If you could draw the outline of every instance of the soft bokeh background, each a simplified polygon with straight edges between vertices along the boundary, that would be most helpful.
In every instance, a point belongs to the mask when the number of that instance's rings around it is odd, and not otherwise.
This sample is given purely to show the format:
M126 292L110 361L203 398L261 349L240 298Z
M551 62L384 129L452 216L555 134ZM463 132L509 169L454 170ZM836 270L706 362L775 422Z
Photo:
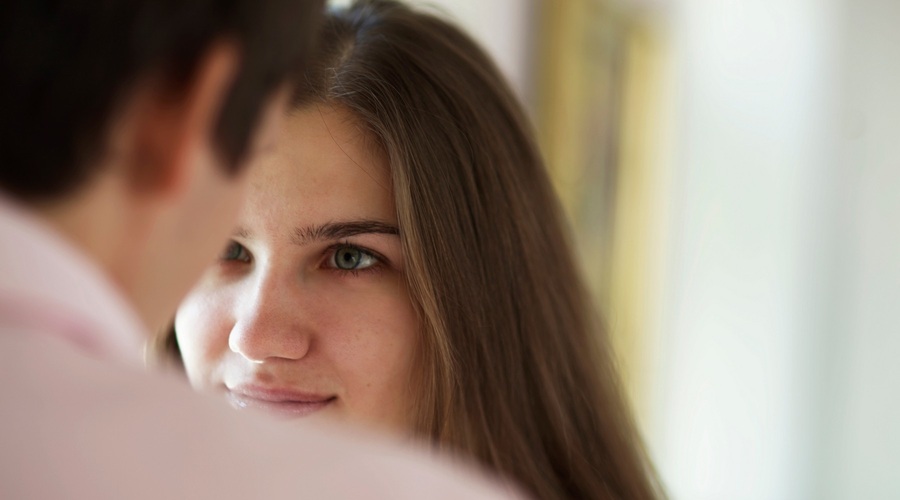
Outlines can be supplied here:
M900 186L900 0L433 0L426 2L459 21L493 54L532 114L545 155L576 232L585 269L611 328L630 399L661 476L673 499L900 499Z

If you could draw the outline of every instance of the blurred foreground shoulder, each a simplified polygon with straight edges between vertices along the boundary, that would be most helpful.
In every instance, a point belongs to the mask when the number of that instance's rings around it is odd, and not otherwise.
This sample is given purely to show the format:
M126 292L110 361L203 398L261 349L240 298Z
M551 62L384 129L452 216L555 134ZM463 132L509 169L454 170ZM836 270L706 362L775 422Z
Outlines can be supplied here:
M92 359L62 340L36 332L17 332L0 322L0 372L11 381L0 415L0 498L192 498L196 499L259 498L388 498L505 499L522 498L512 486L501 484L464 465L383 439L350 431L346 433L323 427L274 425L270 419L231 411L218 399L195 395L182 381Z

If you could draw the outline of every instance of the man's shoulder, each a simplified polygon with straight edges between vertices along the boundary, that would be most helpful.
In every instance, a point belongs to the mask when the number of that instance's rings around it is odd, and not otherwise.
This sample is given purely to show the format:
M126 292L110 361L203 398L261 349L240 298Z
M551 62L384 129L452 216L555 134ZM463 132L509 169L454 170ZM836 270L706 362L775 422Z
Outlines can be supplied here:
M0 416L0 497L40 497L81 492L94 498L157 498L161 497L222 498L254 497L299 498L499 498L512 496L488 480L439 459L370 436L344 435L315 426L288 428L261 417L230 411L216 398L200 397L175 377L159 376L89 358L53 336L6 331L0 324L0 372L10 382Z

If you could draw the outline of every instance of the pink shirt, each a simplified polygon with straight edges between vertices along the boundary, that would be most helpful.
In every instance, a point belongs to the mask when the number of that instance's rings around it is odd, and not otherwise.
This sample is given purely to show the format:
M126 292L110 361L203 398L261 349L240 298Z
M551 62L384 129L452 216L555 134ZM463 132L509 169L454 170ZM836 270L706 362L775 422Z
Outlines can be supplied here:
M194 499L263 498L434 498L438 499L519 498L513 491L446 460L350 429L328 429L311 425L291 426L259 416L235 412L218 399L194 394L181 379L141 371L142 344L147 335L135 312L102 271L57 234L0 196L0 373L4 382L0 401L0 498L84 498L97 499L190 498Z

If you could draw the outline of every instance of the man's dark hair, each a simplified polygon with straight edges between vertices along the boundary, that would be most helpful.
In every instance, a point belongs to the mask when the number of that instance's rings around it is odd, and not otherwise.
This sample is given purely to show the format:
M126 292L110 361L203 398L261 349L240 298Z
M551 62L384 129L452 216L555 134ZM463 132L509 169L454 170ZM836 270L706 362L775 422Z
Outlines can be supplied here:
M220 113L213 138L217 151L232 172L238 169L263 106L274 91L293 72L301 70L323 8L323 0L5 0L1 1L0 14L0 189L24 201L52 200L73 192L96 175L97 160L102 156L115 113L141 78L158 77L177 94L193 75L202 56L215 40L235 41L240 51L240 68Z

